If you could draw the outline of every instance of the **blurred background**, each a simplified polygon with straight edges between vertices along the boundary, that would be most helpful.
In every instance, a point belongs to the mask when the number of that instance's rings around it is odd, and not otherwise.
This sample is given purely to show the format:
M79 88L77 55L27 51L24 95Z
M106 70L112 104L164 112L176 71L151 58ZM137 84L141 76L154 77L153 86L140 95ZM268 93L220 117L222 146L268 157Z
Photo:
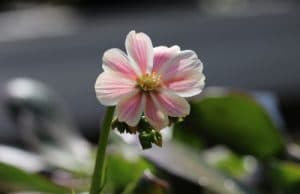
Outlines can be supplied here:
M97 142L98 130L105 109L95 98L94 85L95 79L101 71L101 56L106 49L115 47L124 50L124 40L130 30L147 33L152 39L154 46L179 44L182 49L191 49L197 52L204 65L204 72L207 78L206 85L209 89L212 86L223 87L210 90L213 94L227 91L240 94L254 96L260 107L261 103L274 124L280 133L287 141L291 139L299 141L300 87L300 2L296 0L148 0L141 1L133 0L115 0L111 1L89 0L1 0L0 5L0 144L19 146L24 144L19 128L36 125L36 121L20 119L19 116L23 101L18 100L18 94L32 89L37 97L36 102L46 103L46 111L59 115L53 107L57 105L65 111L63 118L69 120L78 130L78 136L81 135L91 142ZM273 151L249 151L237 141L205 131L200 144L210 145L224 144L239 154L248 154L264 158L264 153L268 152L272 156ZM34 79L46 85L54 94L43 93L43 85L29 86L21 83L11 83L10 80L20 77ZM224 123L211 127L209 118L203 118L203 127L211 130L222 127ZM199 115L207 110L211 114L206 105L199 109ZM244 126L256 126L254 118ZM42 110L35 108L37 116L44 114ZM270 183L258 183L266 188L270 188ZM253 138L254 141L268 142L268 140ZM251 110L241 108L241 110L251 114ZM58 99L58 103L48 99ZM282 155L280 150L274 155ZM225 124L228 129L235 128ZM259 133L260 127L254 127ZM272 139L270 144L262 145L271 147ZM44 125L43 121L38 121Z

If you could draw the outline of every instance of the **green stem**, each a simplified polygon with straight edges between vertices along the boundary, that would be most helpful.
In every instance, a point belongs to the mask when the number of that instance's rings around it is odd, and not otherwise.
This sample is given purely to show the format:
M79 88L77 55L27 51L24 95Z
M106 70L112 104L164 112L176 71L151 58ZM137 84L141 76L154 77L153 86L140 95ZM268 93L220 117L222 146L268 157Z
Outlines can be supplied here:
M110 130L114 112L115 107L108 107L106 113L102 126L99 141L100 141L97 148L97 153L95 165L94 169L94 173L92 179L90 191L90 194L98 194L101 192L101 188L103 183L104 175L104 166L106 149Z

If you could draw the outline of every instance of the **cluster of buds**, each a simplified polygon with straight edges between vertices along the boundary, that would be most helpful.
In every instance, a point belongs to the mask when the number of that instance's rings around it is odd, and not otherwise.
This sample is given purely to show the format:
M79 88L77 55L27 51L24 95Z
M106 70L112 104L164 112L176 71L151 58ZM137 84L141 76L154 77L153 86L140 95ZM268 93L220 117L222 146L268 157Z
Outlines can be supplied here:
M154 127L149 124L144 116L143 115L137 126L133 127L130 126L124 122L120 122L117 118L114 119L112 123L112 129L117 130L118 130L118 132L122 134L125 133L129 134L134 135L138 134L139 140L141 145L143 149L147 149L152 148L152 144L154 144L160 147L162 147L163 140L162 137L160 130L155 129ZM179 122L183 122L183 118L181 118L169 117L169 125L170 127Z

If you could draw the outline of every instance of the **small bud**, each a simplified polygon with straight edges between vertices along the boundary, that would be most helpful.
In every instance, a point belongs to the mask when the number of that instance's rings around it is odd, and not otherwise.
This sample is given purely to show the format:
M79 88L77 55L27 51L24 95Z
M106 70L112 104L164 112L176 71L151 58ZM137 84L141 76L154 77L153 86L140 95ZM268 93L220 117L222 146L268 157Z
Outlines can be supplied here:
M139 137L140 142L143 149L148 149L152 147L152 144L156 144L157 146L162 147L162 136L160 132L154 129L148 129L140 132Z
M114 119L111 126L112 126L112 129L117 129L121 134L123 133L136 134L137 130L137 128L136 127L132 127L128 125L124 122L121 122L116 119Z
M139 140L141 145L143 149L147 149L152 148L152 144L154 144L160 147L162 147L162 136L159 130L156 129L152 126L150 124L143 115L137 126L133 127L130 126L124 122L121 122L116 119L114 119L112 123L112 127L113 129L117 129L120 133L125 133L134 134L139 133ZM179 121L182 118L174 118L169 120L171 121L170 125Z
M143 132L139 134L139 140L141 145L143 149L148 149L152 148L152 146L151 135L150 135L145 132Z

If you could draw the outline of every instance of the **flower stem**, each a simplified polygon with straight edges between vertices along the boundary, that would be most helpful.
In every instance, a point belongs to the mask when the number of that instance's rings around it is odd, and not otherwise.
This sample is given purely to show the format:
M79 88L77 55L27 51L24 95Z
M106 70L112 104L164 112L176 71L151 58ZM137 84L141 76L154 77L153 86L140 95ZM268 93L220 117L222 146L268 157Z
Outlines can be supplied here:
M90 193L91 194L99 194L101 191L104 178L105 171L104 166L106 149L110 130L114 112L115 107L108 107L105 116L102 126L100 135L99 142L97 149L96 161L95 164L94 171L91 184Z

